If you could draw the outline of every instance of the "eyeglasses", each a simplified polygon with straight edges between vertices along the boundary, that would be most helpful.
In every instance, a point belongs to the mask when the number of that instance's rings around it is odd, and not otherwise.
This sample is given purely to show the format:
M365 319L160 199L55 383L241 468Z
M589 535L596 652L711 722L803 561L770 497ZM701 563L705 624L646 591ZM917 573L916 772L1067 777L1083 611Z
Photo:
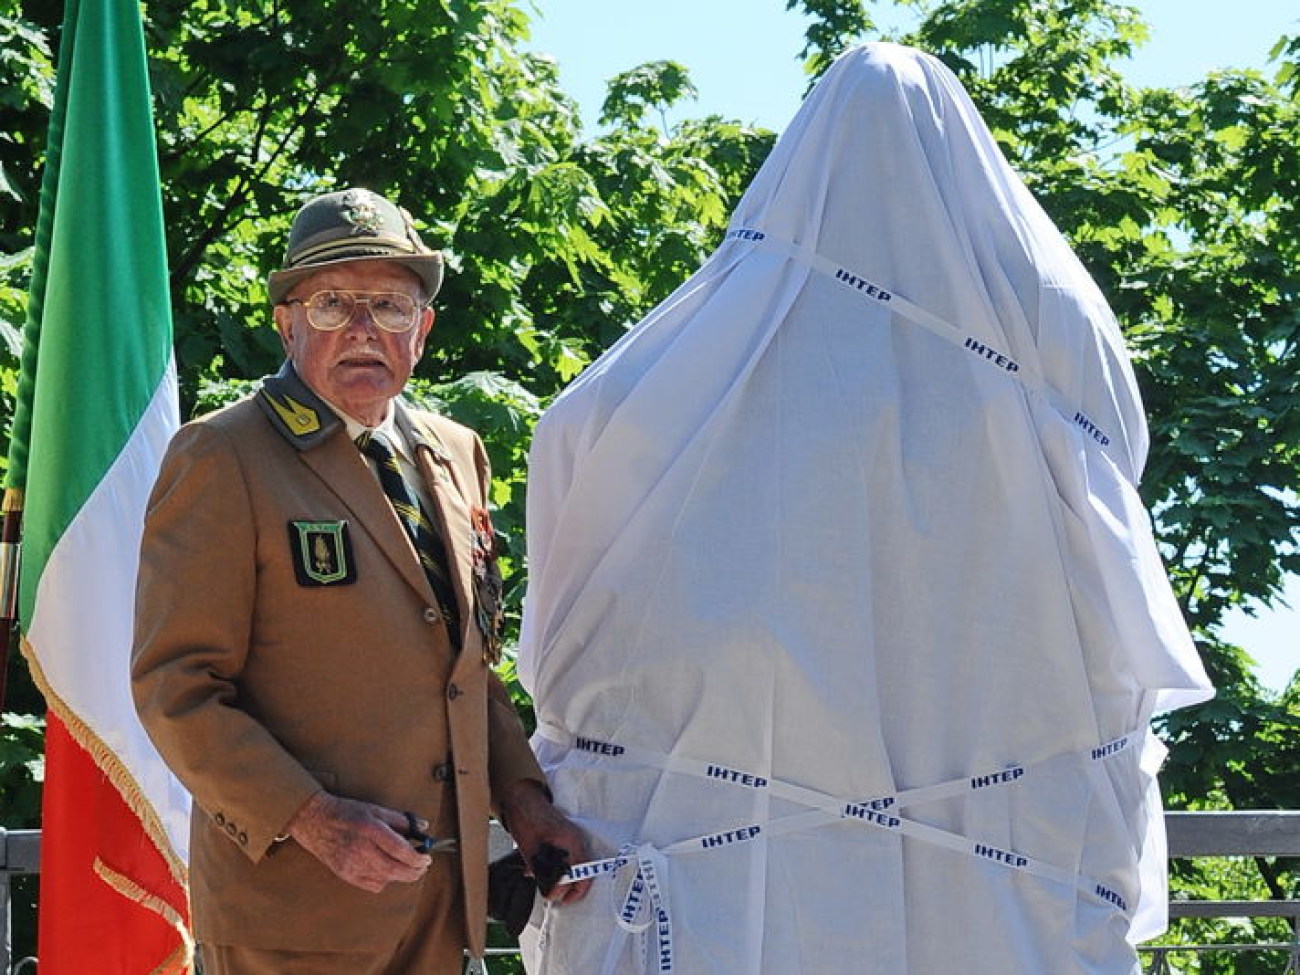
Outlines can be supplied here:
M363 292L343 290L323 290L314 293L305 299L295 298L286 299L285 304L300 304L304 306L308 323L317 330L332 331L342 328L352 320L359 304L367 305L372 319L379 328L387 332L398 333L409 331L416 324L418 307L414 298L402 292Z

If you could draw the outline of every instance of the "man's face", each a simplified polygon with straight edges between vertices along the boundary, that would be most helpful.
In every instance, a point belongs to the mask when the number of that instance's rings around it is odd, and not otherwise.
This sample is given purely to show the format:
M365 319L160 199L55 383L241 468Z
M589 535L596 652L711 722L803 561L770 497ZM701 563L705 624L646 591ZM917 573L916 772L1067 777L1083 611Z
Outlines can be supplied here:
M402 391L421 355L435 316L430 308L418 307L415 325L405 333L388 332L376 326L367 304L359 301L349 322L332 331L322 331L310 325L302 302L321 290L364 292L400 292L411 296L420 307L423 299L419 277L399 264L382 261L347 264L318 272L298 283L272 312L287 355L301 378L315 392L365 425L377 425L385 416L388 402Z

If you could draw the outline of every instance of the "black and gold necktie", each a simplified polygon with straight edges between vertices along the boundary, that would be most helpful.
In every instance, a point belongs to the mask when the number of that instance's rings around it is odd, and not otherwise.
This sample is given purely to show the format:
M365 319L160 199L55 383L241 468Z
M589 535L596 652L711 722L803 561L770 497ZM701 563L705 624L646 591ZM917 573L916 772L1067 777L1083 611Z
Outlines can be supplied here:
M362 435L356 442L363 454L375 461L380 485L405 529L433 589L441 610L446 620L453 644L459 644L455 595L448 575L446 551L442 540L402 473L395 455L384 435L376 432Z

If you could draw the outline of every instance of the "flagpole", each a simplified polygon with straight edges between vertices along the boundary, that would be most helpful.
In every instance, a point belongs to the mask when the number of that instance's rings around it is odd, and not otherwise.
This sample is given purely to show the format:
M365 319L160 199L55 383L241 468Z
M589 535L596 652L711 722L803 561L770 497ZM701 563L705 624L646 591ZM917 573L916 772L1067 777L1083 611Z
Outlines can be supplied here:
M0 638L0 713L4 710L8 664L18 631L18 580L20 556L20 538L23 502L23 490L10 488L3 492L3 521L0 530L0 625L3 629L3 634Z

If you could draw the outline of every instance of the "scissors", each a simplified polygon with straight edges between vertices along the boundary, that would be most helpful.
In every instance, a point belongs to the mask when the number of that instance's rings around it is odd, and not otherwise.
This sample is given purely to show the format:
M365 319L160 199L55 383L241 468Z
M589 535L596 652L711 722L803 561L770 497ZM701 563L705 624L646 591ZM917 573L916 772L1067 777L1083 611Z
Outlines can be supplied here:
M407 828L405 834L416 852L426 854L442 852L456 852L458 844L456 838L437 838L426 833L418 828L418 819L413 812L403 811L407 821Z

